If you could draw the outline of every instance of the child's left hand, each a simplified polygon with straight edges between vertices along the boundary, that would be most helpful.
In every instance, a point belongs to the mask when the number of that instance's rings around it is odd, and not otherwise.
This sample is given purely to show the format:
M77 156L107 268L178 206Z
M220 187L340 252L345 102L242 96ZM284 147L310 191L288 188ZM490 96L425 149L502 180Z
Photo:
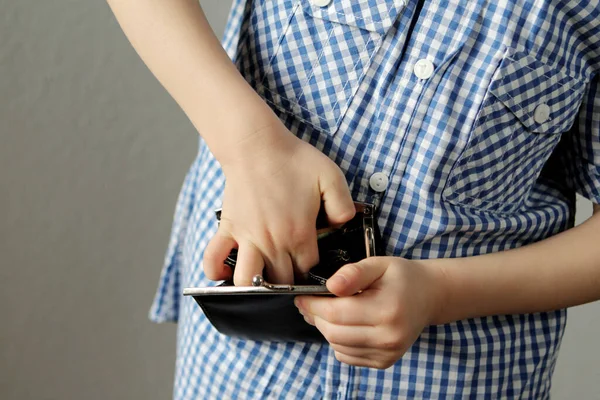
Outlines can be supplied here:
M300 296L296 297L296 305L307 321L319 329L333 348L337 359L348 364L384 369L389 367L399 360L418 337L425 327L434 323L442 303L444 273L424 261L413 261L396 257L371 257L357 263L345 265L327 281L327 288L338 297Z

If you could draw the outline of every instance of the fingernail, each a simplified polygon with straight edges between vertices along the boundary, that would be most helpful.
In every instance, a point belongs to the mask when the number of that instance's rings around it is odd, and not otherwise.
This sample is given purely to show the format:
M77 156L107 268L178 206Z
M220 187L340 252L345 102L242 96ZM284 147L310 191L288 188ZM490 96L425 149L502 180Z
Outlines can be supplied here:
M329 279L333 282L332 283L339 285L346 285L347 283L347 282L346 278L342 275L335 275Z
M300 300L296 297L294 300L294 304L298 309L300 312L301 314L302 312L302 308Z
M313 326L315 326L315 324L313 318L306 316L304 316L305 321L309 324Z

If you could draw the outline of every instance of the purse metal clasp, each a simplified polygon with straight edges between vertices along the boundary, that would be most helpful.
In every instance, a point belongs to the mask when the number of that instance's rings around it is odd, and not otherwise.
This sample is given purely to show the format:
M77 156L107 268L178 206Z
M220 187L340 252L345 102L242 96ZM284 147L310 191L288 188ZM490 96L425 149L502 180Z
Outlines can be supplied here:
M274 290L285 291L290 291L294 290L292 285L280 284L273 284L266 282L262 276L260 275L255 275L252 280L252 286L257 287L264 287L268 289Z

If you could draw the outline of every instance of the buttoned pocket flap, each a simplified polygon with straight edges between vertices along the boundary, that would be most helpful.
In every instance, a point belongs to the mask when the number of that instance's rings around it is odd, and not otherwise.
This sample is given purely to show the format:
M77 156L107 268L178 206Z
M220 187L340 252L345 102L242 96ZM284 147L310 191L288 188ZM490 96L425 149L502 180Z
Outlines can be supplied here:
M560 69L554 68L523 52L519 52L509 49L497 72L497 79L494 79L490 86L490 93L497 97L518 119L528 131L535 133L556 134L568 131L571 127L576 117L585 89L585 81L568 75Z
M329 3L315 0L302 0L304 11L313 17L340 23L383 34L391 27L406 4L404 0L331 0ZM319 3L325 4L322 7Z

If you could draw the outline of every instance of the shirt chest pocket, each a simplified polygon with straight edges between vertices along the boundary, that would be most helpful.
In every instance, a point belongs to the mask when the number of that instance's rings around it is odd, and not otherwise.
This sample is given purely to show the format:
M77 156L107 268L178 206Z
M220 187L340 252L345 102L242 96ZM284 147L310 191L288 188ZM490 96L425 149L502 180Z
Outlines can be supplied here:
M374 56L379 49L386 33L392 26L399 12L404 6L404 0L330 0L302 0L294 3L288 22L257 85L256 90L267 102L285 112L290 113L319 130L333 134L337 131L343 118L363 79L370 71Z
M586 86L583 80L571 77L563 71L550 67L528 54L508 49L489 87L465 148L451 171L443 192L445 200L455 204L493 212L512 213L522 207L542 168L560 139L562 133L567 132L575 121Z

